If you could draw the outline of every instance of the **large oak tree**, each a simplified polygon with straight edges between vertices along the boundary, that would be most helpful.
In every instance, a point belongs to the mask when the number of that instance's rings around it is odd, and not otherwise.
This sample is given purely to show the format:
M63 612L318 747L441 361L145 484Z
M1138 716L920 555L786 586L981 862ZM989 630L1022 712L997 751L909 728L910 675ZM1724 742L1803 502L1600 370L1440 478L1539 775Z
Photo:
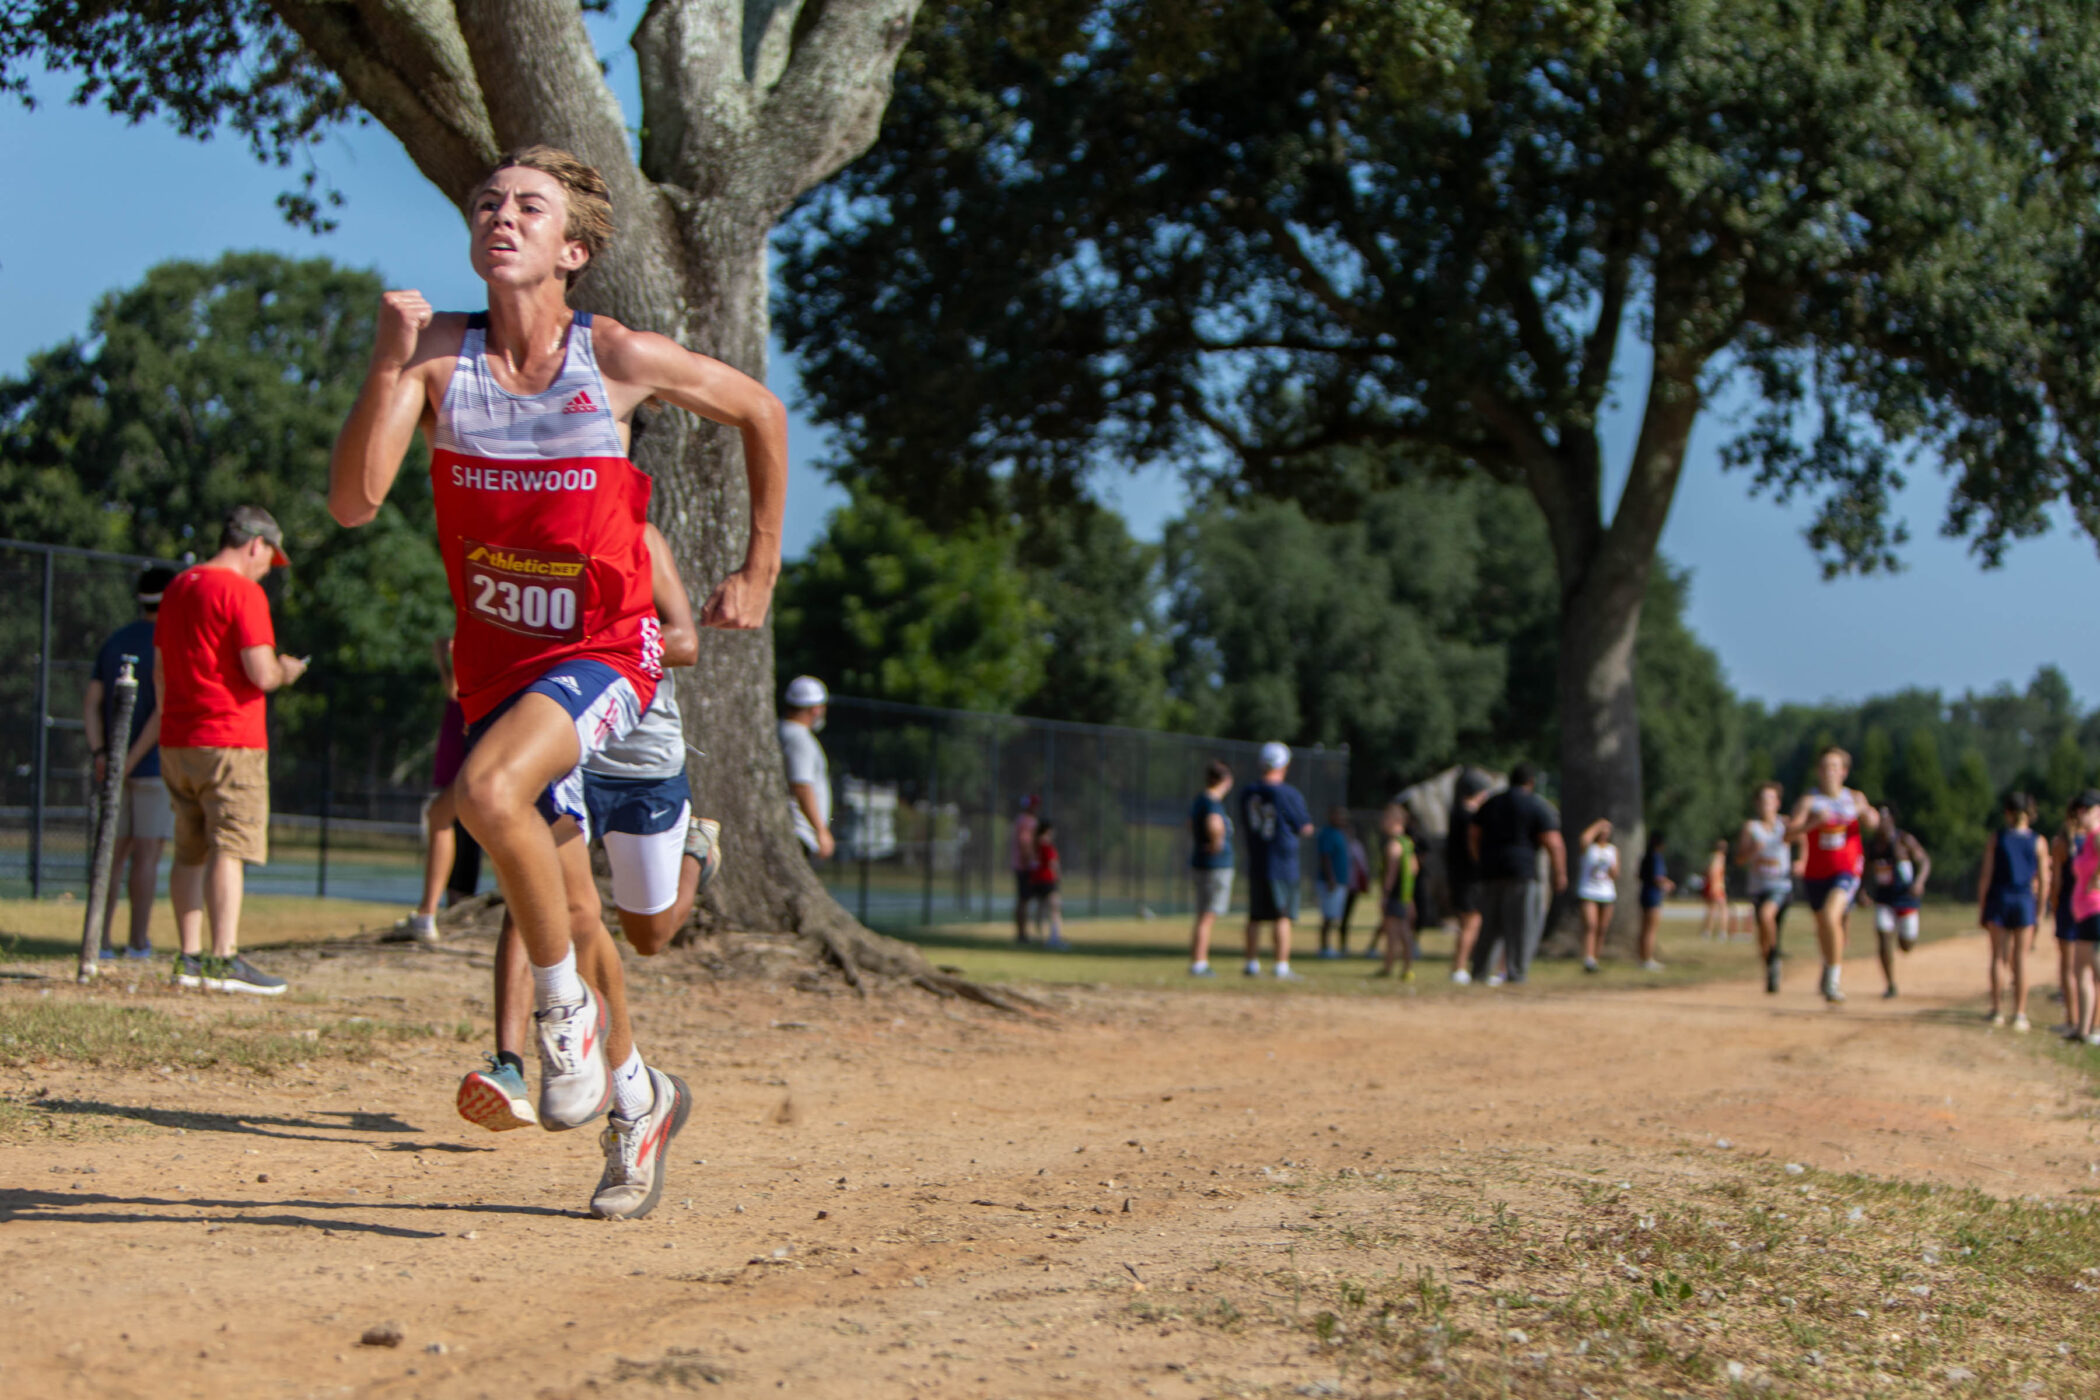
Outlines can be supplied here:
M1364 489L1335 463L1395 461L1482 472L1525 489L1543 517L1558 585L1560 769L1572 826L1607 815L1638 842L1643 790L1634 658L1641 611L1695 422L1731 379L1756 403L1728 452L1757 488L1820 501L1810 540L1832 567L1886 567L1903 537L1889 504L1910 462L1943 463L1954 483L1946 525L1993 561L2008 540L2044 528L2051 501L2090 508L2093 488L2058 406L2090 400L2091 300L2065 294L2092 203L2100 9L2071 0L1875 4L1852 0L1487 0L1473 5L1297 0L952 0L927 5L876 151L807 203L791 225L782 322L818 414L842 429L841 469L937 519L993 495L1069 496L1098 471L1156 459L1346 516ZM1639 425L1627 460L1610 465L1600 428L1625 346L1650 349L1643 379L1621 387Z
M460 205L503 150L540 141L572 150L604 171L613 193L619 236L578 285L577 302L763 377L768 339L768 237L792 202L863 151L875 136L918 0L650 0L629 39L639 72L640 113L623 114L586 26L585 10L609 11L609 0L165 0L11 0L0 7L0 83L22 94L35 63L78 76L78 97L136 119L160 114L197 137L229 125L247 135L260 157L287 162L334 121L368 116L393 133L424 176ZM707 634L697 667L680 677L680 699L703 758L695 775L707 810L723 819L733 857L707 898L715 918L736 927L804 930L848 960L885 962L940 981L894 946L864 936L825 894L794 841L775 734L771 631ZM668 409L652 416L635 454L656 481L654 514L701 591L742 562L748 503L737 435ZM293 217L325 220L328 198L310 183L285 197Z

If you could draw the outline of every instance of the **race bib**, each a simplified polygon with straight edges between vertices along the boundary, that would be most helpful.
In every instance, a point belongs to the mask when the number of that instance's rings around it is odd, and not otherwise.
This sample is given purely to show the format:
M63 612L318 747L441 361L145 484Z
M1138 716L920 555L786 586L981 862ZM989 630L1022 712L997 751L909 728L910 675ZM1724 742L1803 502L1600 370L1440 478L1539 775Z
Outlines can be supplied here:
M582 640L582 594L588 561L586 556L540 552L489 545L465 539L462 576L467 610L474 618L519 635L569 642Z
M1819 849L1826 851L1838 851L1844 849L1848 843L1849 833L1845 828L1824 828L1817 833L1817 842Z

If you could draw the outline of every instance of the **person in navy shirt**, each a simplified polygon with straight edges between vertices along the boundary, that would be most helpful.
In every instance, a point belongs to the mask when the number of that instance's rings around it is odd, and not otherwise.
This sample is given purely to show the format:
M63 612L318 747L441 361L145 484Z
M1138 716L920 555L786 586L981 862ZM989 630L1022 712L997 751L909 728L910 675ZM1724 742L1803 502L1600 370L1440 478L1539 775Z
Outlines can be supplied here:
M173 812L161 775L158 746L145 731L158 703L153 683L155 623L163 594L176 572L165 565L150 565L139 574L134 591L142 616L110 635L98 654L84 699L83 723L93 762L94 791L100 793L108 764L115 760L123 773L112 873L123 877L130 904L129 940L121 955L140 961L151 957L150 927L163 846L173 835ZM138 688L129 733L123 752L111 754L117 685L124 656L132 656ZM105 904L99 955L105 959L121 956L111 941L117 900L113 895Z
M1269 742L1261 748L1262 779L1243 790L1239 801L1248 850L1249 915L1246 931L1245 975L1260 975L1258 931L1263 922L1274 925L1274 975L1281 980L1298 980L1289 963L1292 927L1297 912L1300 883L1299 842L1315 831L1305 798L1285 780L1290 760L1290 750L1280 742Z

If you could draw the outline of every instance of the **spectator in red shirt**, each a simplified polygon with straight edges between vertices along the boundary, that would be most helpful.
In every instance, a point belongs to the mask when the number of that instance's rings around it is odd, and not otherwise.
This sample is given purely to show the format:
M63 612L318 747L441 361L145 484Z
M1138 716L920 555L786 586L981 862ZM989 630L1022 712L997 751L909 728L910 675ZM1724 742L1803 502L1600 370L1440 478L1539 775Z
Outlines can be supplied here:
M160 705L147 727L160 746L162 770L174 816L174 864L169 885L181 944L174 976L178 985L271 995L283 992L286 982L251 965L237 949L245 863L266 861L269 806L265 696L304 674L306 662L277 652L268 601L259 583L274 567L287 567L280 526L264 509L245 505L228 514L215 556L177 576L164 593L155 633L155 683ZM212 936L211 953L204 956L201 933L208 914Z

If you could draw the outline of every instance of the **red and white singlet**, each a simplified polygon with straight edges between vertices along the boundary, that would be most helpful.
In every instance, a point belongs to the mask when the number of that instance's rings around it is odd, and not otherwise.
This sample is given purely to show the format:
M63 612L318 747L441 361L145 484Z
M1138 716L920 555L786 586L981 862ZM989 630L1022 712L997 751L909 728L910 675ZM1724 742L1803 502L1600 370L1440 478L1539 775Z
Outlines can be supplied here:
M1847 875L1858 877L1864 870L1864 852L1861 834L1859 806L1848 789L1833 797L1817 794L1811 797L1809 805L1810 824L1806 833L1807 852L1804 880L1825 880Z
M577 658L602 661L628 680L646 710L662 672L660 628L654 611L651 560L643 531L653 483L625 455L594 353L589 312L574 314L561 373L545 392L524 397L498 386L486 365L486 313L470 315L449 385L437 412L431 469L439 539L459 622L452 652L462 708L471 723L561 662Z

